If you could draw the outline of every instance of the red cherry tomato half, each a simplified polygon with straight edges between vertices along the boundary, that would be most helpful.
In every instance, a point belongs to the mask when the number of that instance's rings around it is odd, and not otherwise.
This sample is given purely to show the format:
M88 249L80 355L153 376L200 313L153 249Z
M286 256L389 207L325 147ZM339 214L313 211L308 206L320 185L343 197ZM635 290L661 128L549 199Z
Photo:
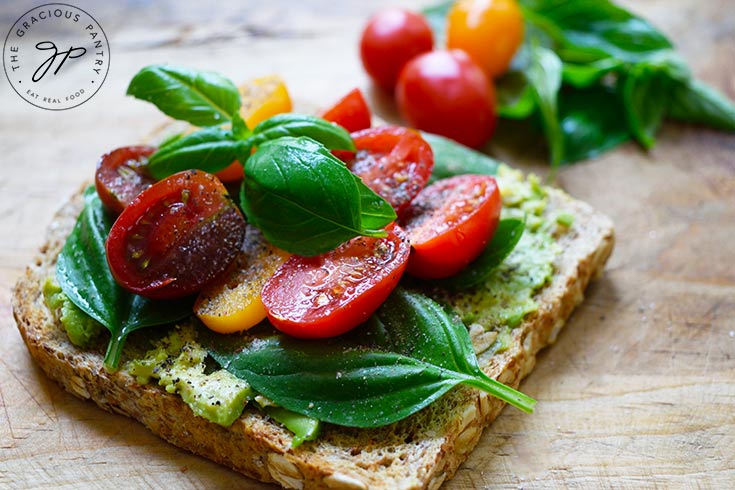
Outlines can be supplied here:
M405 64L417 55L431 50L433 46L433 35L430 27L425 19L419 14L402 9L392 8L376 13L368 22L362 34L360 45L360 51L362 63L366 71L379 87L392 92L401 70Z
M350 169L363 180L366 185L389 202L399 216L408 206L411 201L427 183L433 169L434 161L431 146L415 131L397 126L383 126L357 132L352 134L357 150L353 159L347 162Z
M178 298L194 293L222 273L235 258L240 248L246 228L245 220L219 180L205 172L192 170L177 173L158 182L141 193L119 216L113 226L106 241L107 258L112 274L119 284L133 293L152 298Z
M407 273L423 279L438 279L452 276L464 268L482 252L494 233L498 223L501 207L500 194L494 177L482 175L461 175L441 180L425 188L416 198L402 220L412 246Z
M334 250L316 257L292 256L278 269L263 289L261 296L270 322L278 329L290 335L301 338L327 338L345 333L366 320L385 300L397 284L405 269L411 249L405 233L397 225L387 228L388 236L383 238L358 237L344 243Z
M350 132L354 132L371 127L371 116L370 111L361 91L357 87L342 98L332 107L324 112L321 117L326 120L338 124Z
M95 176L95 184L98 195L106 208L117 214L121 213L125 207L145 189L151 186L156 181L145 172L146 159L157 149L151 146L128 146L116 149L102 156L97 165Z
M444 50L424 54L410 61L402 71L396 89L397 104L404 119L412 126L422 130L451 138L458 142L470 147L477 148L485 144L494 132L497 118L495 108L495 92L494 87L480 67L463 52L458 50Z

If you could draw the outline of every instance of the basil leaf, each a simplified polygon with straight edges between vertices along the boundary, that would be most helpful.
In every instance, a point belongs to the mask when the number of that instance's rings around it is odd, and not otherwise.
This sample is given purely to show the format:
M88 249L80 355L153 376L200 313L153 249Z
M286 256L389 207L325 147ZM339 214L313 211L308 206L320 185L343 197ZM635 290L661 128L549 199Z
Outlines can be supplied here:
M523 119L531 115L536 108L535 98L532 89L523 73L519 71L510 71L498 80L496 85L497 101L497 111L499 117L511 119Z
M248 142L236 140L231 131L215 127L209 127L186 135L162 147L150 156L146 169L152 177L159 180L183 170L194 169L199 169L207 172L214 173L225 168L238 158L238 154L243 152L249 153Z
M465 290L478 285L486 281L492 273L505 259L512 251L519 241L525 228L525 224L521 219L509 218L500 221L491 240L478 258L473 261L468 267L456 275L444 280L438 283L443 287L455 290Z
M353 175L341 161L332 155L326 147L307 137L283 137L264 142L245 164L245 176L241 192L242 207L250 222L260 229L269 242L282 249L304 256L315 256L335 248L341 243L359 235L383 236L384 232L375 230L388 225L395 217L395 212L388 215L382 198L373 192L358 185ZM379 203L377 217L375 206L363 209L369 201Z
M286 136L298 137L306 136L320 143L330 150L342 150L355 151L355 145L349 133L345 129L338 125L314 116L294 113L287 113L274 116L260 123L254 128L251 140L252 146L257 146L266 141Z
M559 120L557 99L561 85L562 62L552 50L539 45L532 45L530 49L530 62L525 73L540 113L542 124L551 154L551 163L555 166L562 162L564 158L564 140L561 125Z
M57 281L65 295L78 307L88 315L106 327L111 333L111 339L105 357L105 366L114 370L119 362L124 341L130 333L141 328L174 322L190 315L193 307L191 298L174 301L154 301L130 293L121 288L114 279L107 264L105 248L105 240L114 220L106 212L94 188L90 187L84 193L85 206L58 257L56 272Z
M465 384L482 389L529 412L535 403L532 399L486 376L478 366L468 332L463 324L449 315L436 303L420 294L397 288L379 310L367 334L373 345L359 347L349 336L318 343L279 336L258 340L237 351L210 350L210 354L227 370L251 384L254 389L283 407L327 422L354 427L376 427L389 424L407 417L425 407L459 384Z
M668 115L673 119L681 121L704 124L719 129L729 131L735 131L735 103L707 84L698 80L690 80L675 83L672 88L668 105Z
M232 122L232 133L236 139L244 139L252 135L252 131L248 127L246 123L242 117L239 112L233 113Z
M361 224L364 229L369 231L372 236L378 236L384 234L381 229L397 218L395 211L389 203L377 194L365 184L358 176L353 174L353 178L360 194L361 218Z
M586 88L600 81L601 78L610 73L620 69L625 65L621 60L610 57L595 61L587 64L563 63L562 72L563 81L575 87L582 88Z
M565 154L562 163L569 163L593 157L613 148L630 139L630 133L627 126L622 97L615 89L598 85L588 89L563 91L560 95L559 104L559 116L563 133Z
M473 174L496 175L499 162L484 154L469 148L443 136L422 132L422 137L431 146L434 157L434 165L432 173L432 179L440 179L463 174Z
M522 0L521 3L526 20L547 34L558 44L557 53L566 61L586 63L608 57L627 62L636 62L644 60L652 53L673 47L670 41L649 23L607 0Z
M297 447L306 441L310 441L314 440L318 437L321 427L321 422L317 419L294 412L278 406L267 406L263 409L268 415L283 425L294 434L292 441L291 447Z
M173 118L186 121L196 126L218 126L230 121L233 115L239 112L241 102L240 95L236 86L229 80L216 73L193 70L185 67L166 65L153 65L144 68L135 75L128 86L127 94L154 104L163 112Z

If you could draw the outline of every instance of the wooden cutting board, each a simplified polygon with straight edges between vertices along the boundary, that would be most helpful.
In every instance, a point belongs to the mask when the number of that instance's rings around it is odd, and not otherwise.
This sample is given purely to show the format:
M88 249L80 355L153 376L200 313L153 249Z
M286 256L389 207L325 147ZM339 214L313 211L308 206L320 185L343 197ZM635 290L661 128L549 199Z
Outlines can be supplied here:
M478 447L446 488L559 489L685 488L722 489L735 488L735 135L668 123L660 133L658 145L649 154L630 143L598 159L561 169L556 184L609 214L617 225L617 246L603 277L589 287L586 298L552 348L542 353L536 368L521 388L540 402L533 416L507 408L484 435ZM412 7L420 2L301 1L186 3L168 0L151 4L129 0L117 4L74 0L98 19L110 39L112 65L105 85L92 100L72 111L44 112L22 101L4 80L0 81L0 231L0 488L270 488L168 445L125 417L108 414L63 392L33 365L16 330L9 305L12 285L36 252L55 209L91 175L97 157L109 149L138 141L163 120L154 107L123 97L127 83L140 66L168 61L219 71L237 81L277 72L287 80L293 98L325 106L356 85L365 88L382 115L391 118L391 104L372 91L358 64L357 39L367 15L382 5L401 3ZM628 3L671 37L696 74L735 99L735 17L732 0L648 0ZM516 137L516 144L491 144L492 153L523 169L547 175L543 151ZM2 4L0 31L36 3L13 1Z

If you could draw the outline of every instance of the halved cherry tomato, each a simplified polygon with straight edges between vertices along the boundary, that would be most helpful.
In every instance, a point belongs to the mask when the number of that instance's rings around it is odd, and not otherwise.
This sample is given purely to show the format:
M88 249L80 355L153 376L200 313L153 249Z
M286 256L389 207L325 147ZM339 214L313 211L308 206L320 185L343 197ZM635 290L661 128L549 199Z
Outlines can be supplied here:
M370 19L361 36L360 49L362 63L366 71L376 83L385 90L392 91L395 85L401 70L406 63L414 57L420 54L431 50L433 46L433 35L430 27L424 17L414 12L396 8L391 8L379 12Z
M145 166L147 159L157 148L150 146L128 146L116 149L102 156L98 162L95 177L95 184L97 192L103 204L111 211L118 214L141 192L152 185L156 181L146 173Z
M447 18L447 48L464 50L485 72L489 78L496 78L505 73L515 53L523 41L524 25L523 15L516 0L459 0L453 4Z
M292 108L292 103L284 81L276 75L272 75L253 80L241 86L240 91L242 104L240 112L250 130L264 120L281 113L290 112ZM215 174L222 182L236 182L243 179L243 166L236 160L229 166Z
M408 260L410 248L405 232L395 225L387 228L388 236L383 238L357 237L341 245L337 249L316 257L291 256L276 272L264 288L261 296L271 323L278 329L290 335L301 338L327 338L345 333L366 320L385 300L397 284L404 271Z
M221 333L229 333L246 330L256 325L266 318L266 312L261 299L261 291L266 283L279 267L291 255L267 242L260 231L253 227L248 227L244 244L233 265L227 272L204 287L198 297L194 306L194 313L211 330Z
M347 162L351 170L362 179L365 184L389 202L399 216L408 206L411 201L427 183L434 166L433 153L429 144L415 131L397 126L383 126L357 132L352 134L357 150L355 157Z
M201 171L191 170L177 173L158 182L141 193L122 212L112 227L106 242L107 259L113 276L120 285L132 292L151 298L176 298L194 293L222 273L235 258L240 248L246 227L245 220L219 180L213 175Z
M338 124L350 132L366 129L371 127L371 116L370 111L362 93L359 88L355 88L342 98L333 106L324 112L321 117L326 120Z
M482 146L492 135L496 126L495 95L494 87L482 70L466 53L458 50L441 50L420 55L409 62L402 71L396 89L397 104L404 119L412 126L426 131L448 137L468 146L475 148Z
M466 174L441 180L425 188L415 199L401 221L409 236L412 248L407 273L423 279L437 279L452 276L464 268L482 252L494 233L498 223L501 207L500 195L495 179L491 176Z

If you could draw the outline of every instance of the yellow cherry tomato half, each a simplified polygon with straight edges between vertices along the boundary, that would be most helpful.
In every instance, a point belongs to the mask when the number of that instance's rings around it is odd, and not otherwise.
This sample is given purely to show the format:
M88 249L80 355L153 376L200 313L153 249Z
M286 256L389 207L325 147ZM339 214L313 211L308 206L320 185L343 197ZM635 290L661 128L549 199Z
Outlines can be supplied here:
M246 330L256 325L266 318L266 311L261 299L261 291L266 283L280 266L291 255L267 243L258 230L252 227L248 227L244 246L229 271L203 289L195 302L194 313L210 329L219 333L230 333Z
M464 50L485 72L492 79L497 78L506 72L513 57L523 40L524 29L523 16L516 0L458 0L453 6L448 16L447 35L447 48Z
M240 91L242 103L241 114L247 125L251 129L264 120L281 113L290 112L292 108L292 102L284 81L276 75L272 75L259 78L246 83L240 87ZM243 179L243 166L236 161L216 174L219 179L224 182L235 182Z

